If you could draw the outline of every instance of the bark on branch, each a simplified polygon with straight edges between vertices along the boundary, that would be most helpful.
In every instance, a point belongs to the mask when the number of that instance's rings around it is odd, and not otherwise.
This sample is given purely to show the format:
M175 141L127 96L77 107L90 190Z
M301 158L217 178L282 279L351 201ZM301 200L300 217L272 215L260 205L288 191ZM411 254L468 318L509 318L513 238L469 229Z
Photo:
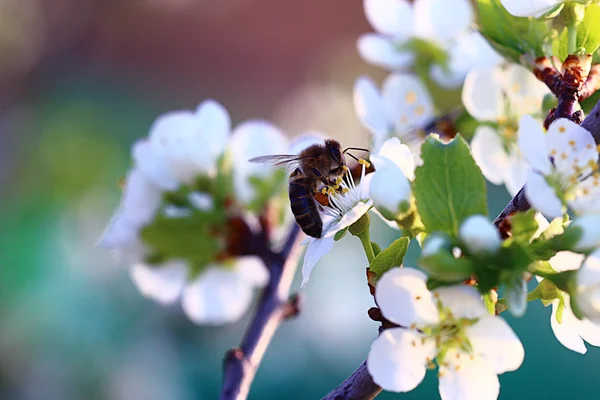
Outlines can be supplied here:
M335 389L323 398L323 400L369 400L373 399L382 391L381 387L374 383L372 378L368 372L366 362L365 361L345 380Z
M281 251L276 253L267 248L260 255L270 272L269 282L263 290L254 315L243 337L239 348L230 350L227 354L224 361L224 376L220 399L225 400L241 400L246 399L258 367L275 332L281 322L299 312L299 296L290 297L289 290L297 267L299 251L298 241L300 228L295 224Z

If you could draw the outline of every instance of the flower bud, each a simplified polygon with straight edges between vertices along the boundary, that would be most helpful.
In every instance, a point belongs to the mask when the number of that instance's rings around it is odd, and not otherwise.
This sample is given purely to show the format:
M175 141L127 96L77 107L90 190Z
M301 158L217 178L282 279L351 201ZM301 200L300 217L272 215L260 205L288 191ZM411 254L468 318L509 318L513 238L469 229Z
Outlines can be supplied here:
M582 316L590 320L595 323L600 323L600 250L597 250L589 255L578 272L575 280L576 284L574 301Z
M579 228L582 230L581 234L574 247L574 251L582 251L591 250L596 247L600 247L600 215L588 214L590 215L585 215L576 219L570 225L566 232L567 233L574 228Z
M396 220L403 216L410 210L411 200L411 190L410 183L400 168L392 161L388 158L374 155L371 158L376 167L376 171L373 175L371 183L371 197L375 206L385 218L392 220Z
M425 240L422 249L422 256L425 257L437 254L439 252L445 249L449 249L450 243L448 239L445 235L437 234L433 234Z
M466 219L461 226L459 232L459 236L469 250L474 253L479 253L494 252L501 246L501 238L499 232L495 227L488 219L481 215L473 215Z

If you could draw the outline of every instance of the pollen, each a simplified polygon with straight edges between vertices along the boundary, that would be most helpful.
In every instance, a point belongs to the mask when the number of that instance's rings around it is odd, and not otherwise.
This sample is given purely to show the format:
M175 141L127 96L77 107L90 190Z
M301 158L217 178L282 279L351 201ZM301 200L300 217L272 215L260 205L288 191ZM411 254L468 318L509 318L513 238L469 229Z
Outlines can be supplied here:
M564 151L561 155L561 159L564 160L566 160L568 157L567 153L565 152Z
M416 116L420 116L424 114L425 110L423 106L421 105L420 105L416 107L415 112L418 115Z
M414 330L415 328L416 330L416 323L415 325L414 323L410 325L410 328Z
M511 89L515 92L519 92L521 90L521 86L520 84L515 82L515 83L512 84Z
M455 367L455 371L459 371L460 367L460 365L456 365Z
M586 149L591 150L593 147L594 146L590 143L589 142L586 146Z
M558 129L559 133L564 133L566 132L566 128L564 126L560 126Z
M341 168L346 172L350 171L349 170L349 168L345 165Z
M574 140L569 140L569 142L568 142L570 146L575 147L576 145L576 141Z
M413 91L408 91L405 96L405 100L409 105L414 104L417 100L417 94Z
M359 164L363 165L367 168L371 167L370 166L370 163L362 158L358 160Z
M417 300L420 300L421 298L422 297L418 295L414 298Z
M321 190L321 194L327 194L327 188L325 187L324 186Z
M599 143L596 147L597 151L600 152L600 145Z
M341 185L343 183L343 179L341 177L337 177L335 183L336 181L336 185Z
M344 194L348 193L349 189L347 188L342 188L342 194Z
M582 193L583 196L588 196L590 193L589 189L587 188L583 188Z
M402 115L400 119L400 121L403 125L404 124L408 123L408 117L406 115Z
M550 153L551 156L556 156L557 152L557 149L552 149Z
M411 343L412 346L415 347L417 346L417 344L415 340L414 339Z

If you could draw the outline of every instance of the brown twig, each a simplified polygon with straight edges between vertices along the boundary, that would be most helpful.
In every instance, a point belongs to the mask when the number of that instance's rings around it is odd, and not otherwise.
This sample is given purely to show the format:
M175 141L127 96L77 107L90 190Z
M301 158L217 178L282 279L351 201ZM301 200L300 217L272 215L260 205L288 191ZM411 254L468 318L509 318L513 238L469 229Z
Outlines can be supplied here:
M243 337L239 348L230 350L227 354L224 361L224 376L220 400L239 400L246 399L258 367L273 336L280 323L290 317L297 315L299 311L299 300L298 296L289 297L290 286L298 263L299 248L298 244L299 232L299 227L295 224L281 251L276 254L265 245L259 253L270 273L269 282L263 290L254 315Z
M382 390L380 386L374 383L372 378L368 372L366 362L365 361L346 379L335 389L325 396L322 400L370 400L375 398Z

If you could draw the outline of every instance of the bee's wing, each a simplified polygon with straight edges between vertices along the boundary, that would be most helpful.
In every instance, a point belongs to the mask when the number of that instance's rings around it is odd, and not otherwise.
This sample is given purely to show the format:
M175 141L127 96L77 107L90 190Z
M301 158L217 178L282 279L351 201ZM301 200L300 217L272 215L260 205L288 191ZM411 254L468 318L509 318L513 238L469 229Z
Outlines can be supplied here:
M253 158L248 161L258 163L268 163L274 166L285 166L288 168L293 169L299 166L301 158L297 155L269 155L263 156Z

